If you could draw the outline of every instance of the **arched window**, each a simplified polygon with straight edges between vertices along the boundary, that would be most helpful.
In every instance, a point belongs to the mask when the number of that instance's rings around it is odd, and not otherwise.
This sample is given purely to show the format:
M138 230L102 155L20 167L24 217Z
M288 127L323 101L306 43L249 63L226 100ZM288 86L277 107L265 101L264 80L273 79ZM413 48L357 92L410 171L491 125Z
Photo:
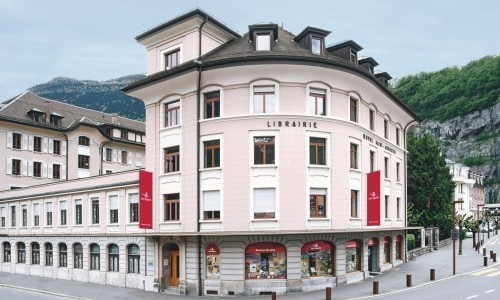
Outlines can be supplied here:
M46 243L45 246L45 265L48 266L53 266L53 247L51 243Z
M67 245L63 243L60 243L59 246L59 267L67 267Z
M140 272L140 250L139 246L135 244L132 244L128 246L128 273L135 273L139 274Z
M3 261L4 263L9 262L11 262L11 244L8 242L4 242L3 245Z
M218 246L214 244L210 244L205 247L206 262L206 279L211 280L216 280L220 279L220 251Z
M119 270L119 247L115 244L110 244L108 247L108 253L109 267L109 271L116 272L120 271Z
M84 136L79 136L78 140L78 144L81 146L90 146L90 139L88 137Z
M301 251L301 274L302 278L305 278L321 276L333 276L334 272L334 250L332 244L328 242L324 241L313 241L303 245Z
M403 256L403 252L402 243L403 237L400 235L399 234L396 238L396 260L402 260Z
M91 244L90 247L90 257L91 259L90 270L100 270L100 248L98 244Z
M40 247L39 243L35 242L34 241L31 245L31 264L36 265L40 264Z
M19 242L17 243L18 255L18 263L26 263L26 247L24 243L23 242Z
M391 261L391 250L392 242L390 237L389 236L385 236L387 237L384 237L384 263L390 263Z
M73 245L74 263L74 268L77 269L83 269L83 248L81 244L80 243L76 243Z
M361 241L357 240L352 240L346 243L346 273L356 272L357 271L361 271L361 245L362 245Z
M245 269L246 279L286 279L286 248L281 244L269 242L265 243L257 243L247 246L245 253Z

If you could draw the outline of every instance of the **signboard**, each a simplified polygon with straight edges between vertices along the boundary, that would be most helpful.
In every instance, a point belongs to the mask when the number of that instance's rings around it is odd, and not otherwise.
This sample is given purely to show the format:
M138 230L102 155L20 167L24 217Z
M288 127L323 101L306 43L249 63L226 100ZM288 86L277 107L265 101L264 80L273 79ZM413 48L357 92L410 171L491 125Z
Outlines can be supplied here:
M380 225L380 171L375 171L367 174L367 226L375 226Z
M153 193L153 173L141 170L139 173L139 228L149 229L153 228L152 224L153 220L153 203L152 199Z
M220 251L217 245L213 244L210 244L209 246L208 244L205 250L205 254L208 255L216 255L220 254Z
M283 245L276 243L268 242L265 242L261 243L257 243L249 245L246 250L246 253L277 253L285 253L286 251L285 247Z
M330 243L323 241L314 241L306 244L302 247L302 252L307 252L326 251L330 251L332 247Z
M346 248L358 248L359 246L359 244L354 240L352 240L346 243Z

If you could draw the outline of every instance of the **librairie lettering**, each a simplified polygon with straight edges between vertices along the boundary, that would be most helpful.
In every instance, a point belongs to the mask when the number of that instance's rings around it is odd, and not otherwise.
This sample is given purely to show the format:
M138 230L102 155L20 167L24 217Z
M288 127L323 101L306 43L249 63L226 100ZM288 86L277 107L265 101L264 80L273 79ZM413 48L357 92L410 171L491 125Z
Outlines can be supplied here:
M377 140L376 140L370 136L363 134L363 139L368 141L372 143L374 143L379 147L381 147L390 152L394 154L396 154L396 151L390 147L386 146L388 145L383 146L385 145L381 142Z
M304 121L267 121L267 127L293 127L312 128L317 128L317 124L316 122Z

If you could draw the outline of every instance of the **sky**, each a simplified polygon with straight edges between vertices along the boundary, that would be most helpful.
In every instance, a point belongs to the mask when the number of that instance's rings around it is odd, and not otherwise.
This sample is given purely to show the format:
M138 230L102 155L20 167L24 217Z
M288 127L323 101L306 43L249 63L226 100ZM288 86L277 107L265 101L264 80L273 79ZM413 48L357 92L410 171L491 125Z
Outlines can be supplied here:
M448 66L461 66L485 56L500 54L500 0L416 0L412 1L396 0L323 0L319 1L273 0L184 0L180 1L164 0L0 0L0 102L11 98L33 86L61 76L85 80L102 81L145 72L146 60L145 49L135 41L134 37L145 31L194 9L200 8L240 34L247 33L248 25L264 22L276 23L296 35L308 25L331 31L326 40L327 46L347 40L353 40L364 48L358 56L372 56L379 64L376 70L388 72L394 79L424 71L436 71Z

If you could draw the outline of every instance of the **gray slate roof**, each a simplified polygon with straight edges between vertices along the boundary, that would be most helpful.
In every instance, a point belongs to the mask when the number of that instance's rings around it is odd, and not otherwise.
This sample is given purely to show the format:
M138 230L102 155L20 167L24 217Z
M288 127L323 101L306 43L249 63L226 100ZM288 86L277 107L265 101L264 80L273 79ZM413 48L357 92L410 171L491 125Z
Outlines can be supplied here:
M145 131L145 123L118 116L116 116L116 121L113 125L113 115L64 103L41 97L30 91L26 91L18 96L4 102L0 108L0 119L8 120L58 130L70 130L81 124L86 124L94 126L111 125L109 126L124 128L134 131L144 133ZM46 116L46 122L40 123L33 121L26 113L31 110L39 110L45 112ZM50 114L59 115L63 117L61 126L54 126L49 121Z

